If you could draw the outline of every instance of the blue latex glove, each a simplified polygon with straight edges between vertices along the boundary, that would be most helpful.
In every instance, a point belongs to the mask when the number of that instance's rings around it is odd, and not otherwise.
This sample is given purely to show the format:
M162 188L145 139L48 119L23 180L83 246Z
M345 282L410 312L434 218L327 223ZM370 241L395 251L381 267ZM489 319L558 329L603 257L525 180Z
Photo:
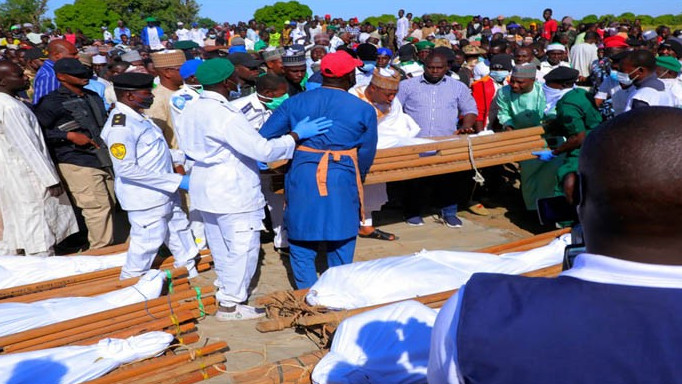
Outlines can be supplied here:
M269 168L267 164L259 161L257 163L259 168L261 171L265 171L269 170Z
M546 149L548 150L537 151L531 152L531 154L537 156L539 160L543 161L544 162L548 162L552 160L552 159L556 157L552 152L552 150Z
M314 120L310 121L309 115L304 119L296 124L293 130L293 132L297 134L300 140L306 139L317 135L326 133L331 126L333 125L333 121L328 119L325 117L320 117Z
M189 183L190 177L189 175L183 175L179 188L180 189L187 191L188 191L189 187Z

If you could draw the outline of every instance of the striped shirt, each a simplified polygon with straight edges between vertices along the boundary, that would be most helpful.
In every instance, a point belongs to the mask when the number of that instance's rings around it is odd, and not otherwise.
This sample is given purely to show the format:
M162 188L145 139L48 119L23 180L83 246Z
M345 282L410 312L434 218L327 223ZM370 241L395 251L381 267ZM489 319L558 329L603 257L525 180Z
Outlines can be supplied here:
M443 77L439 82L434 84L426 81L423 75L402 81L397 96L403 106L403 110L417 122L421 129L418 137L432 137L453 135L457 129L459 116L471 114L477 115L478 111L476 103L468 87L461 82L447 76Z
M33 104L37 105L41 98L60 87L60 83L57 78L54 69L54 61L47 59L44 63L42 67L37 71L34 82L34 87Z

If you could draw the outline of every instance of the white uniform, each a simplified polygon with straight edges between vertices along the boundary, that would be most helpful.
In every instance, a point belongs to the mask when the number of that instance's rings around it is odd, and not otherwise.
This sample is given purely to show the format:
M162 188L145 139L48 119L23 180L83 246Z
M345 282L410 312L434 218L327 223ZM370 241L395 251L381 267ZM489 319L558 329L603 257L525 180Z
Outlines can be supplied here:
M204 91L197 102L188 105L180 118L179 143L186 154L195 161L190 180L189 192L193 206L201 212L209 245L211 249L218 278L217 283L219 290L216 297L223 306L230 306L247 300L247 290L257 265L265 201L261 191L258 161L269 162L293 157L296 141L289 135L268 141L259 135L240 112L220 94L210 91Z
M190 31L183 27L183 28L176 30L176 35L178 39L178 41L183 41L190 40L189 33Z
M138 276L149 270L161 244L165 242L175 257L174 267L186 266L192 277L196 275L194 259L198 252L185 215L181 208L177 191L182 179L181 175L174 173L170 151L160 128L154 124L152 120L121 103L116 103L103 129L101 136L109 149L115 173L115 192L123 209L127 211L131 226L129 247L126 262L121 271L121 279Z
M287 232L283 225L284 204L285 200L284 195L274 193L272 189L272 174L261 174L261 190L264 195L271 217L272 227L275 234L273 242L276 248L285 248L289 246ZM259 130L262 126L272 114L272 111L261 103L256 93L233 101L230 103L241 111L254 129Z
M188 40L191 40L198 44L200 47L204 47L205 43L204 44L205 34L200 29L192 28L188 33Z
M180 122L180 116L184 111L185 107L199 99L200 94L196 91L184 84L181 88L173 93L170 98L170 104L171 118L176 134L176 140L179 141L179 136L177 132L181 127L179 126ZM206 244L204 227L200 212L194 208L189 201L188 213L188 217L190 224L190 228L200 248L205 248ZM194 162L186 158L183 164L186 174L191 174L191 169Z
M48 187L58 184L60 180L46 146L40 126L35 116L25 104L5 93L0 93L0 180L3 180L0 189L0 255L14 255L19 250L23 250L25 255L46 256L54 254L53 246L78 230L76 219L68 198L65 193L58 197L52 197L48 191Z

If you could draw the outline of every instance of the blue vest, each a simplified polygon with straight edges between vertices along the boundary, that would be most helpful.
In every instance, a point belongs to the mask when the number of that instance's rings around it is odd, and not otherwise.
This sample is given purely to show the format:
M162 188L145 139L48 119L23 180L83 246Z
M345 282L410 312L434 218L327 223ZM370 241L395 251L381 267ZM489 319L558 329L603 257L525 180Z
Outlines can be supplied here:
M543 384L580 383L682 383L682 289L637 287L589 282L566 276L551 279L481 273L473 276L467 284L462 300L457 338L458 365L465 383Z

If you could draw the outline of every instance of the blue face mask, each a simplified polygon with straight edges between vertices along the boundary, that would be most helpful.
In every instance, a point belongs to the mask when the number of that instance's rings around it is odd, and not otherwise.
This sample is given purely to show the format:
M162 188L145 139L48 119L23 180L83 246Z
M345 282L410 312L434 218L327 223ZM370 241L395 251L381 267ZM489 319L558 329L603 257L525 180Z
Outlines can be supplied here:
M495 71L491 71L489 75L495 82L499 83L503 83L505 79L509 76L510 72L505 70L493 70Z
M361 69L363 72L368 73L373 73L374 70L376 66L376 63L372 61L366 61Z
M611 80L618 82L618 71L614 70L611 70L610 75Z
M236 84L237 86L237 90L235 91L230 91L229 93L228 100L234 100L240 98L242 95L241 90L241 86L240 84Z

